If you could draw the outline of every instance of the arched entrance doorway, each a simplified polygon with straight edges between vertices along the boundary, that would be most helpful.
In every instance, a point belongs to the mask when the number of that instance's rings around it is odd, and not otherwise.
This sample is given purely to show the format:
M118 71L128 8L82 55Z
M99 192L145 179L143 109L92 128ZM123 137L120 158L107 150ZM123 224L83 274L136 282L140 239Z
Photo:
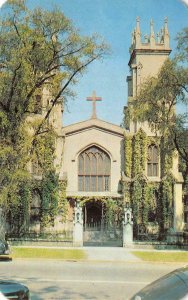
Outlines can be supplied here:
M84 218L84 228L87 229L93 230L98 229L100 229L102 224L103 218L103 207L102 203L90 202L85 205Z
M99 200L98 201L94 200L91 200L86 203L85 204L83 208L84 224L84 232L83 237L85 246L122 246L122 228L121 223L123 222L119 222L115 221L111 223L108 222L107 217L108 216L107 212L107 208L104 202L103 202Z

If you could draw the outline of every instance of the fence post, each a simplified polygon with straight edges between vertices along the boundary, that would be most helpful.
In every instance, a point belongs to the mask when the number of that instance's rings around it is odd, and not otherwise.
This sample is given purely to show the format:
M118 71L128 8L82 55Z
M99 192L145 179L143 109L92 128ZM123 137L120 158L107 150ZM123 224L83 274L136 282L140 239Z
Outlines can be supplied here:
M124 208L123 225L123 247L125 247L133 244L133 227L132 214L132 210L129 206L125 206Z
M82 208L80 206L79 202L76 202L76 205L74 209L74 220L73 225L74 223L73 240L73 245L76 247L83 247L83 215Z

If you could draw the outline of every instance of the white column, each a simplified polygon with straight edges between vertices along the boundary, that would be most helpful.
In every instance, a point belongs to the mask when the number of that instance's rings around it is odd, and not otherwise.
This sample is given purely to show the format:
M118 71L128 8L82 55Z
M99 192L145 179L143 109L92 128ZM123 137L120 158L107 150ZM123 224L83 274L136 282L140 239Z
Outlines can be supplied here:
M123 247L125 247L133 244L133 228L132 213L132 209L130 208L126 208L125 206L124 210L124 214L123 229Z
M73 241L73 245L76 247L83 247L83 214L82 209L79 204L80 203L77 203L74 209L74 224Z
M182 183L175 183L174 186L174 213L173 228L175 232L181 232L183 230L184 224L183 208L182 191Z

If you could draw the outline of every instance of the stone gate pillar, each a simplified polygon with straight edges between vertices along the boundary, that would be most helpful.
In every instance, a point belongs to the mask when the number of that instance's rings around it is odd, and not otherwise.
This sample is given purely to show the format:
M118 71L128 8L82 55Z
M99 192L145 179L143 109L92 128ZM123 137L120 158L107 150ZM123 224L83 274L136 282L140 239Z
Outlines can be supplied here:
M174 213L173 228L175 232L181 232L183 230L184 224L184 218L183 211L184 213L183 204L182 187L182 183L175 183L174 186Z
M133 228L132 213L132 209L129 207L124 207L123 225L123 247L134 244L133 243Z
M74 220L73 225L74 223L73 240L73 245L76 247L83 247L83 215L82 208L80 206L79 202L76 202L76 205L74 209Z

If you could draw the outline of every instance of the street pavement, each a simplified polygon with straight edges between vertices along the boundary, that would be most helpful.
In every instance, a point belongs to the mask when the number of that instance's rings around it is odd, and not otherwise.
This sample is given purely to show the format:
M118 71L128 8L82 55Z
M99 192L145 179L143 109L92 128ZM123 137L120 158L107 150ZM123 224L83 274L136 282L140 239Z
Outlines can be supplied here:
M84 247L79 249L85 251L87 258L82 261L71 260L67 261L63 260L39 259L15 259L11 261L0 261L0 278L6 280L14 280L23 283L29 287L31 294L31 300L94 300L128 300L134 294L149 283L184 264L178 263L150 263L141 261L131 253L132 249L104 247Z
M155 264L151 263L120 261L119 262L113 261L75 261L53 260L27 259L19 260L15 260L8 262L0 262L0 278L4 280L14 280L22 283L29 287L31 295L31 300L110 300L127 300L134 294L149 283L180 266L180 264Z

